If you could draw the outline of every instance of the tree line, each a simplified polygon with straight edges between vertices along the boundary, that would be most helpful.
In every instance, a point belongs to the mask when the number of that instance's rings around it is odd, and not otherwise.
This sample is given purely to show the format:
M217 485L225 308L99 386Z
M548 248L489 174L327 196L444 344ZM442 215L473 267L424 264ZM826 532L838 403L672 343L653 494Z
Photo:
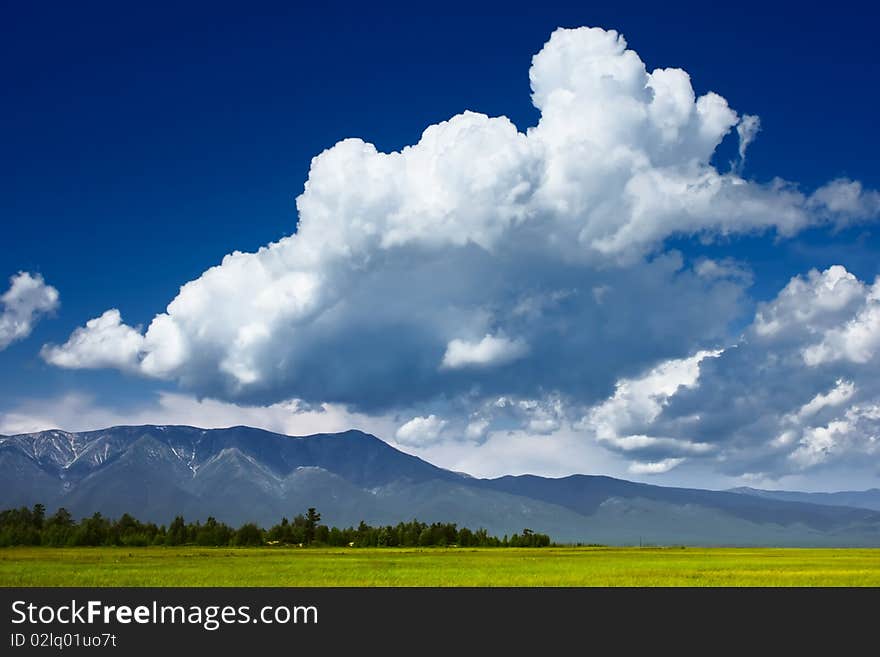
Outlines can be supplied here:
M64 547L87 546L149 546L153 545L244 546L283 545L349 547L419 547L442 546L481 547L543 547L551 544L550 536L527 529L501 538L489 535L486 529L458 528L455 523L424 523L417 520L384 526L372 526L362 521L357 527L339 528L321 524L321 516L314 507L290 520L285 518L267 530L254 523L245 523L236 529L210 516L205 522L186 522L182 516L177 516L168 526L142 522L127 513L115 520L96 513L77 522L65 508L59 508L53 515L47 515L45 506L38 504L31 508L24 507L0 511L0 546L45 546Z

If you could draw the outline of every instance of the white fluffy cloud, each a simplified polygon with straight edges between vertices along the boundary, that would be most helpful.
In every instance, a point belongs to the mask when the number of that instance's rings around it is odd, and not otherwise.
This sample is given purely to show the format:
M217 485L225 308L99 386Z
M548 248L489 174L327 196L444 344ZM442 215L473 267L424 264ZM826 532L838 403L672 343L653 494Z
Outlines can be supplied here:
M448 422L432 414L426 417L415 417L403 424L397 431L395 435L398 442L407 445L419 445L433 442L437 440Z
M804 361L811 366L816 366L826 362L845 360L861 364L869 363L880 350L880 281L876 281L867 293L858 312L844 323L824 331L820 341L804 349Z
M487 334L477 342L455 339L448 344L441 363L441 368L454 369L473 367L488 367L506 364L525 356L528 351L528 345L521 340L511 340L504 336L495 336Z
M834 265L825 271L811 270L806 277L795 276L772 302L763 304L756 314L753 331L762 339L789 338L796 334L801 338L805 332L813 334L818 330L839 325L842 320L850 315L852 307L865 297L865 286L841 265Z
M665 361L637 378L619 380L613 395L603 402L590 408L576 424L577 428L609 449L634 457L630 471L635 474L648 474L665 473L682 463L686 455L701 455L714 452L715 446L690 438L681 439L651 434L654 422L668 402L682 388L692 388L698 385L701 363L705 358L717 358L722 351L702 351L690 357ZM662 457L657 460L637 460L658 455Z
M46 361L56 366L68 368L117 368L123 370L134 370L137 357L143 346L144 338L138 331L122 323L120 312L116 309L110 309L99 317L88 321L85 326L74 331L66 343L60 346L47 345L41 350L41 354Z
M113 367L176 380L201 392L233 399L277 400L292 396L357 403L364 376L399 378L403 366L416 367L418 383L409 394L428 396L481 383L478 365L518 360L520 370L533 370L551 338L571 344L568 362L583 345L566 335L539 335L540 315L528 325L511 310L523 301L513 291L526 288L537 299L563 292L605 288L602 272L647 266L641 258L670 236L697 234L707 236L772 229L784 234L827 221L848 222L876 215L876 198L853 182L837 181L807 196L785 182L759 185L716 170L709 162L716 146L737 125L743 146L755 136L757 118L738 116L725 99L711 92L697 97L687 73L679 69L648 69L617 32L585 28L557 30L533 60L530 75L534 104L541 112L540 122L523 134L508 119L467 112L427 128L417 144L387 154L358 139L346 139L315 158L298 205L297 232L252 254L236 252L186 285L139 339L107 313L78 330L66 345L47 347L46 359L62 367ZM668 296L681 295L675 276L667 276ZM400 401L392 389L382 389L383 399ZM342 352L353 372L340 374ZM597 335L593 348L606 349Z
M754 321L739 343L713 358L701 361L699 377L667 398L664 407L651 418L651 429L678 441L710 445L704 456L724 471L735 474L754 473L767 477L843 463L866 465L880 452L880 382L875 374L880 363L880 325L871 319L876 309L880 279L869 286L841 266L794 277L774 299L759 306ZM669 447L665 456L680 457L683 452Z
M730 259L685 262L679 253L663 251L665 239L689 235L707 239L769 230L786 237L808 227L872 220L880 213L880 195L851 180L835 180L809 194L780 179L764 184L719 171L711 162L718 144L736 129L742 161L760 126L757 116L739 114L717 93L697 94L686 71L671 68L650 70L615 30L557 29L532 61L529 77L539 121L523 133L507 119L467 111L426 129L417 143L387 154L359 139L346 139L315 157L298 204L296 232L253 253L234 252L187 284L145 330L126 325L114 309L76 329L65 344L44 347L46 361L67 368L109 367L174 381L195 393L244 404L271 404L292 398L411 418L395 432L400 441L436 441L440 435L492 443L500 433L525 430L536 436L558 433L578 417L586 417L603 445L638 460L637 472L663 472L691 458L721 458L715 441L686 429L707 420L695 416L667 418L698 387L694 379L710 361L736 361L742 346L710 359L708 351L726 344L731 323L740 317L750 271ZM796 343L801 366L872 359L874 326L864 286L843 269L831 268L815 286L812 278L795 280L774 303L762 306L750 335L773 349ZM804 334L811 316L825 322ZM866 328L839 323L845 317Z
M55 310L59 304L59 293L54 287L47 285L40 274L31 274L27 272L20 272L10 278L10 287L0 298L0 352L12 343L25 338L30 335L35 325L42 316Z
M880 403L867 403L854 405L846 409L841 419L831 421L826 426L809 427L805 430L796 450L790 454L789 458L802 468L818 465L837 459L856 458L876 458L880 453Z

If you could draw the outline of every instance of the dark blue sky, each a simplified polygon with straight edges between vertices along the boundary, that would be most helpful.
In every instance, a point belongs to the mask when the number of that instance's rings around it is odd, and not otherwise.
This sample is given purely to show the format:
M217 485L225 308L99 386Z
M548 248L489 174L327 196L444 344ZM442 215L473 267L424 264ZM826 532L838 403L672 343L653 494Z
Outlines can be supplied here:
M760 114L763 130L750 152L745 175L762 181L778 175L811 188L837 176L852 176L870 187L880 187L877 129L877 11L869 5L843 2L820 6L761 2L713 3L444 3L429 11L383 3L147 3L4 3L0 20L0 145L1 277L23 270L42 273L62 294L57 317L40 322L32 336L0 353L0 394L7 399L85 388L122 401L156 385L112 372L63 371L41 362L37 348L46 341L63 342L74 328L110 307L119 307L129 324L145 324L176 295L177 289L233 250L251 250L292 232L295 224L294 199L302 190L311 158L343 137L359 136L387 151L416 141L424 127L467 109L510 117L521 130L538 120L529 98L528 63L556 26L593 25L620 30L649 66L686 68L698 93L717 90L739 111ZM767 238L743 238L724 246L724 253L746 257L757 271L755 298L770 298L795 273L840 261L865 281L877 274L877 238L865 227L840 234L812 230L780 245ZM734 155L735 143L731 138L719 150L722 163Z

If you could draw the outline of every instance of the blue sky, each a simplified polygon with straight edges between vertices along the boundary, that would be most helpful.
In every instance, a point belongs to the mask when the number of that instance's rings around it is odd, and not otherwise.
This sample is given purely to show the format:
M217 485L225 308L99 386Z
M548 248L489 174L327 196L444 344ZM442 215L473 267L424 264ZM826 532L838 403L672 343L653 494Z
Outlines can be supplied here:
M37 273L60 293L60 305L0 353L0 430L76 418L140 418L161 393L219 400L223 419L234 419L236 403L248 407L244 420L259 421L256 409L298 398L311 405L328 402L348 409L332 422L361 421L413 451L465 469L493 472L493 467L563 474L568 444L599 443L577 460L578 468L702 483L747 475L759 482L787 481L813 487L845 480L872 448L846 445L846 455L793 466L755 446L754 457L657 441L642 452L616 439L596 439L582 421L613 394L615 381L636 379L667 361L691 357L701 349L726 348L755 325L757 303L773 302L793 277L839 265L866 287L878 273L878 236L873 217L805 225L780 240L776 228L713 235L708 245L687 231L662 234L636 255L648 270L621 273L631 294L651 294L646 280L668 276L673 293L717 312L715 325L667 316L648 341L614 335L593 357L593 363L564 376L552 348L495 321L464 336L443 335L448 356L454 338L473 359L495 352L520 364L473 376L454 367L409 368L409 362L436 357L423 343L424 331L406 332L385 343L367 334L361 309L331 327L335 341L311 338L308 376L272 379L256 393L240 393L194 365L181 375L146 377L128 367L54 366L39 354L43 344L63 345L77 328L115 307L126 325L145 329L184 285L234 251L250 252L295 232L298 198L314 156L347 137L359 137L387 153L417 142L425 128L467 110L509 118L522 133L542 116L530 100L529 66L556 27L596 26L620 31L650 71L660 66L686 69L697 96L714 90L739 113L760 115L761 129L748 151L741 177L764 184L779 176L808 195L833 179L858 180L865 191L879 188L875 8L844 2L820 9L746 2L724 11L698 3L630 3L463 4L430 13L389 5L293 6L289 4L153 6L135 9L107 3L3 8L0 188L0 276ZM701 296L657 261L675 250L688 269L707 258L747 268L750 284ZM859 390L850 401L861 409L875 401L862 373L844 368L813 381L780 408L767 409L766 441L795 410L844 379ZM570 291L572 275L537 260L532 278L497 263L492 270L511 284L473 302L485 310L510 299L511 287L536 278ZM535 430L534 412L485 415L486 405L503 397L542 408L571 431L549 448L553 435ZM414 293L377 280L371 291L397 295L402 309L375 328L377 335L400 323L404 310L417 311ZM710 163L723 175L737 157L737 131L732 127L712 154ZM674 417L659 417L664 440L709 444ZM462 285L481 285L488 266L462 254ZM800 427L792 445L805 444L808 429L826 429L853 407L841 406L819 424ZM85 399L70 417L50 411L71 394ZM713 445L753 443L739 424ZM603 288L608 265L592 266L594 291ZM489 428L472 441L455 438L485 420ZM378 344L400 358L365 358ZM346 371L345 376L318 375L322 362ZM587 337L572 338L572 349L593 349ZM857 319L864 308L854 305L841 322ZM613 321L639 322L629 309ZM565 323L565 300L551 320ZM573 402L578 411L546 411ZM871 483L877 472L869 468L860 481ZM675 395L652 397L665 407ZM505 444L502 433L521 432ZM584 321L580 306L569 317Z

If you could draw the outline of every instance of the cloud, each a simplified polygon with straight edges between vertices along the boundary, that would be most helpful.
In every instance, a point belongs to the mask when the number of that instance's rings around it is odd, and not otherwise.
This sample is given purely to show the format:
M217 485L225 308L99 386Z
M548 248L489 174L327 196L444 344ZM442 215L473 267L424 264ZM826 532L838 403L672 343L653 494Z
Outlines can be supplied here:
M289 435L304 435L345 431L355 428L383 437L393 436L396 418L365 416L335 405L309 406L296 399L267 406L252 406L236 404L213 399L199 399L179 393L160 392L155 399L130 408L113 408L99 403L94 397L79 393L67 394L56 398L24 400L9 408L0 409L0 434L27 433L58 428L73 431L87 431L122 425L154 424L159 425L187 425L205 428L219 428L242 425L251 426Z
M719 260L702 257L697 260L694 266L694 271L698 276L709 279L726 279L738 281L750 286L754 278L751 270L745 263L739 262L731 258L726 258Z
M741 171L744 166L746 157L746 152L750 144L753 142L761 128L759 116L753 115L743 115L736 127L737 133L739 140L738 152L739 156L738 170Z
M830 217L838 227L845 226L853 222L867 218L876 217L880 210L880 192L873 190L864 190L861 182L840 178L829 183L819 188L810 196L808 204L811 208L819 211Z
M880 381L875 377L880 360L880 324L874 322L880 279L869 285L837 264L823 271L814 270L792 279L775 298L758 306L754 320L738 343L717 356L700 362L698 377L666 398L661 409L643 405L642 417L650 416L649 428L657 435L712 447L701 458L724 473L737 476L760 471L768 478L845 464L854 467L868 466L880 451ZM683 451L675 445L661 446L655 457L682 457Z
M506 364L523 357L528 353L528 345L521 340L511 340L503 336L495 336L487 334L477 342L469 342L465 340L455 339L448 344L441 363L441 368L452 369L458 369L472 367L488 367Z
M818 330L839 325L843 320L851 315L853 309L866 295L865 285L841 265L834 265L824 271L812 270L805 276L793 277L774 300L759 307L754 320L753 329L756 335L763 339L804 339L804 334L814 334Z
M489 430L479 442L460 442L453 439L444 439L421 445L397 445L405 450L447 468L479 477L495 477L508 475L533 474L556 477L566 476L575 473L592 473L622 477L628 476L628 462L617 454L607 451L566 424L551 433L536 434L524 428L510 430L499 428ZM443 434L449 435L451 429L447 426Z
M483 439L490 424L488 419L477 417L468 423L465 428L465 437L470 440L475 440L475 441Z
M314 158L298 204L296 232L253 253L234 252L187 284L145 330L127 326L113 309L74 331L67 343L44 347L46 361L67 368L111 367L173 382L196 394L243 404L272 404L296 397L310 404L334 403L359 412L445 418L460 436L489 441L498 423L524 422L534 431L551 432L564 425L554 410L544 417L515 405L482 415L499 396L549 409L554 398L567 409L603 403L621 380L631 380L663 362L679 360L726 343L731 324L743 316L748 278L739 267L690 263L663 245L671 237L695 236L704 240L769 231L785 237L811 226L844 225L876 218L877 194L852 181L836 180L810 194L781 179L761 184L716 169L710 162L719 143L736 127L742 140L754 138L755 120L740 116L715 92L697 95L685 70L649 69L616 31L582 28L557 30L532 61L529 78L540 120L523 133L506 118L466 112L426 128L417 143L387 154L360 139L345 139ZM638 403L666 408L663 391ZM658 438L679 440L675 435L631 430Z
M669 360L634 378L621 380L617 383L614 394L605 401L590 408L576 424L577 428L607 448L636 459L663 456L659 461L635 461L629 471L638 474L652 474L666 472L683 462L685 456L711 453L715 446L691 438L681 439L660 435L650 435L655 421L669 401L682 388L693 388L698 385L701 363L706 359L716 358L724 352L718 351L701 351L691 357Z
M816 366L829 362L844 360L860 364L870 363L880 350L880 281L875 281L873 287L867 292L863 304L856 314L844 323L824 330L820 341L806 348L803 353L804 361L810 366Z
M654 462L634 462L629 466L629 471L634 474L660 474L668 472L682 463L683 458L667 458Z
M0 352L14 342L24 339L30 335L35 325L43 316L57 309L59 305L59 293L54 287L47 285L41 275L24 272L20 272L10 278L10 287L0 298Z
M403 444L416 445L428 443L436 441L445 427L447 423L443 420L432 414L426 417L415 417L403 424L397 431L395 435L398 442Z
M802 421L814 415L823 409L829 407L838 406L846 402L853 396L856 391L855 385L851 382L845 381L839 379L833 389L827 393L819 393L799 409L795 416L795 420Z
M46 345L41 351L41 355L49 363L64 368L116 368L121 370L140 371L138 357L143 347L144 338L138 331L122 323L120 312L116 309L110 309L99 317L88 321L85 326L74 331L66 343L60 346Z

